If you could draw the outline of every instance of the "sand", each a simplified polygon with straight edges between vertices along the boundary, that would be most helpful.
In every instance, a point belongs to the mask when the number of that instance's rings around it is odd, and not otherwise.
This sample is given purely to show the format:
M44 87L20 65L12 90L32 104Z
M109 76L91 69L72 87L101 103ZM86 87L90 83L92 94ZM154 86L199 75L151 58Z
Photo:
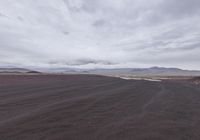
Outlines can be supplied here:
M195 84L168 80L159 82L140 80L125 80L120 78L86 75L31 75L27 76L19 75L0 75L0 140L200 140L200 86Z

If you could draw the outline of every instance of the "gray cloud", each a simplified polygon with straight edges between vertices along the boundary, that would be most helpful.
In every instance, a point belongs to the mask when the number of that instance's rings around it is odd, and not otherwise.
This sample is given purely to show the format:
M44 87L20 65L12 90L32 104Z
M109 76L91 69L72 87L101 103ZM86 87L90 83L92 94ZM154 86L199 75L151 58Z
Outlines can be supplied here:
M68 66L88 68L89 67L133 67L164 66L177 67L189 69L200 69L198 62L200 59L200 29L200 0L153 0L150 2L146 0L15 0L14 2L10 0L0 0L0 64L9 64L25 66Z

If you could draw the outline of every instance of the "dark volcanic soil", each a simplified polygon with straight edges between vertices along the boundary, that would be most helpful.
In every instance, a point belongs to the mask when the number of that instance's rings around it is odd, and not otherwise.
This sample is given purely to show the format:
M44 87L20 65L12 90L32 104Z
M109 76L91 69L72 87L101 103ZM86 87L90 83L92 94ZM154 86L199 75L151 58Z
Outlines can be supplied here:
M160 82L125 80L116 78L97 76L78 75L64 76L51 75L47 76L42 75L28 76L17 75L12 76L0 75L0 140L200 140L200 86L190 83L170 81Z

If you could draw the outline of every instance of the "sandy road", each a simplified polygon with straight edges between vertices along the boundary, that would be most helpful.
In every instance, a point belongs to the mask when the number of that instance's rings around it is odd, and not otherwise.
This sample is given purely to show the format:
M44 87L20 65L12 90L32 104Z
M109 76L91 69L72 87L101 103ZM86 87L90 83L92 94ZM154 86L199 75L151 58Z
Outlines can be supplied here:
M61 75L25 76L20 75L12 76L5 76L0 76L0 140L67 140L99 140L130 140L134 139L141 140L196 140L200 139L200 89L198 85L183 82L169 81L158 82L138 80L124 80L119 78L85 75L71 75L65 76Z

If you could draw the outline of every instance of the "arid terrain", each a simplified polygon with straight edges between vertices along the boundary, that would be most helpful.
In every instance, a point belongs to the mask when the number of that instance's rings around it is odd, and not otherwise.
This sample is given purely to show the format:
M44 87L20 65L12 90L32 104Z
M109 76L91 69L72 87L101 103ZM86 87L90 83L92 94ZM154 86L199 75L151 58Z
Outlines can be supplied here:
M200 140L200 91L199 78L192 80L187 80L183 81L170 79L159 81L133 80L129 80L118 78L93 75L0 75L0 140Z

